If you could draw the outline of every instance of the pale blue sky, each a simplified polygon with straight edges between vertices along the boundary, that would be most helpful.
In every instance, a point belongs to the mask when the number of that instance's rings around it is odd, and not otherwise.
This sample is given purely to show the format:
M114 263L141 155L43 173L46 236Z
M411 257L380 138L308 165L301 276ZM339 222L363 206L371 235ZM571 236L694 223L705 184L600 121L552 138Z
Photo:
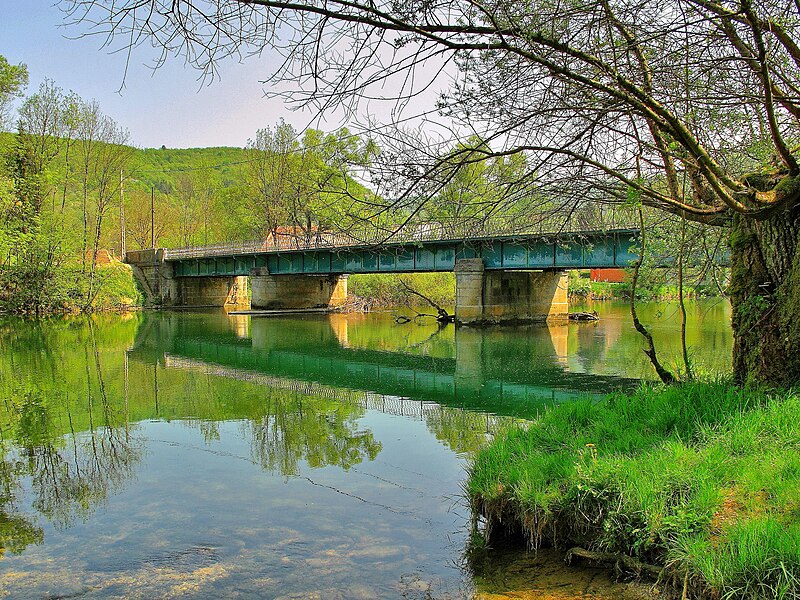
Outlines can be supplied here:
M176 57L154 72L147 65L152 58L147 48L137 48L129 66L124 88L120 90L125 68L125 56L101 49L102 38L67 39L79 31L61 27L63 16L52 0L0 0L0 53L12 63L26 62L30 73L29 93L34 92L45 77L49 78L66 91L72 90L85 99L98 101L102 110L130 131L133 144L143 147L166 147L244 146L257 129L274 124L282 117L298 129L304 128L314 117L309 113L290 112L278 99L264 99L262 81L271 71L270 57L251 58L242 64L231 61L222 64L221 79L203 87L198 80L200 74ZM342 124L334 120L313 125L332 130Z

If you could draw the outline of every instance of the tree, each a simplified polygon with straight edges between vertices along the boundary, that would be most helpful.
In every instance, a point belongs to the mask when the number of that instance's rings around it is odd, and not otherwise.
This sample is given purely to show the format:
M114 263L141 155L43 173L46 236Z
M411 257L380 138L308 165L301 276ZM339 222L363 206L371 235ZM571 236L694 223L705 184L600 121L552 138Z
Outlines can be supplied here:
M349 167L353 163L364 164L375 151L370 141L365 142L345 129L329 134L313 129L306 130L301 140L292 126L282 121L273 128L260 129L248 145L250 156L245 175L253 208L255 234L262 238L278 235L288 235L297 246L311 242L313 238L336 227L341 230L348 230L359 217L349 208L365 195L365 188L350 178Z
M13 187L5 202L0 203L0 215L4 221L0 235L0 263L5 267L0 278L4 289L3 302L20 310L34 310L39 311L55 278L60 259L64 234L63 227L43 211L45 200L51 189L49 167L59 151L60 143L62 104L63 93L51 81L46 80L35 94L26 99L19 112L16 138L7 159L9 173L13 182Z
M209 241L209 218L213 219L211 212L216 189L206 170L201 167L196 170L181 174L178 178L175 192L180 205L180 219L178 227L179 244L184 247L200 245L207 245Z
M174 208L162 202L162 194L157 194L155 200L155 215L151 215L151 192L135 188L127 193L126 204L126 231L139 249L151 248L151 235L157 247L168 234L169 225L179 219L177 212Z
M18 152L25 155L25 171L19 175L27 181L27 189L23 191L20 187L20 199L29 204L34 214L39 214L50 183L45 180L47 170L53 160L59 153L62 142L63 122L62 118L64 97L61 89L56 86L52 80L44 80L37 93L27 98L20 109L17 123L18 137L17 142Z
M546 222L555 212L549 199L539 196L532 185L520 185L520 181L527 177L528 168L524 154L493 157L490 150L477 136L473 136L446 153L446 158L456 154L459 158L441 164L441 186L420 212L423 221L441 221L443 225L451 227L463 226L463 231L474 231L478 235L487 235L498 227L511 234L515 228L526 231L538 224L543 229L559 229L559 223Z
M120 127L113 119L101 113L97 103L91 102L82 105L77 129L82 158L83 176L83 216L84 226L83 239L84 243L82 260L85 260L89 214L93 213L94 229L91 233L91 261L89 271L89 283L86 300L87 307L91 304L98 291L95 281L97 266L97 258L101 240L103 221L108 210L118 196L123 179L123 172L127 169L132 150L127 144L129 137L128 132ZM91 191L93 202L91 207L87 207L87 201Z
M447 126L439 138L417 139L396 127L389 138L400 143L393 149L382 139L382 181L390 201L411 209L433 197L443 183L442 165L473 161L476 152L486 157L525 154L528 168L519 185L535 184L538 193L555 201L560 210L575 211L588 202L624 202L648 205L709 226L732 224L732 282L735 376L788 386L800 381L800 251L800 147L800 47L796 4L788 0L600 0L566 3L549 0L411 0L407 2L346 0L139 1L64 0L75 19L92 22L111 39L159 45L166 54L181 54L213 77L218 59L274 48L287 58L271 78L296 82L293 99L322 109L339 104L352 111L363 101L391 89L399 110L419 106L424 91L446 76L451 80L434 107ZM482 140L479 145L440 152L453 144L446 131L461 139L466 131Z
M126 146L127 134L113 120L102 114L97 103L84 101L73 93L66 94L50 80L45 80L36 93L25 99L18 112L17 129L5 157L6 173L0 173L0 283L0 302L4 309L23 312L72 307L79 301L84 308L89 308L101 286L103 277L97 274L97 256L103 236L106 213L118 197L121 178L132 149ZM70 272L77 262L81 265L80 273ZM80 202L67 202L72 196Z
M251 192L250 196L254 209L256 235L263 239L275 234L280 226L288 221L287 207L291 201L290 181L292 177L292 162L296 161L293 155L298 148L295 131L291 126L281 121L275 128L264 128L257 131L254 139L249 141L247 148L250 156L245 177Z
M0 55L0 131L5 130L8 125L8 116L10 105L14 98L22 95L22 91L28 83L28 73L27 66L21 63L17 65L11 65L4 56Z

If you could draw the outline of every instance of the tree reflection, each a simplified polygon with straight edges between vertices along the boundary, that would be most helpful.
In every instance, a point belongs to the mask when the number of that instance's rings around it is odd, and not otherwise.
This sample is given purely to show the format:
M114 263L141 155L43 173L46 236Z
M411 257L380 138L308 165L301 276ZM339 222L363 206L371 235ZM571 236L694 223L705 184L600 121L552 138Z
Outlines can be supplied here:
M16 462L7 460L5 454L0 462L0 557L4 555L7 550L13 553L21 553L29 544L40 544L43 540L43 530L17 511L17 496L20 487L18 474L19 470Z
M73 429L73 415L61 394L46 394L37 388L20 389L6 399L2 425L3 453L0 469L2 492L0 496L0 552L21 553L28 545L42 543L43 532L33 519L19 512L20 497L24 488L22 481L29 477L30 505L58 528L68 527L75 519L85 519L117 489L133 476L135 465L142 455L139 445L124 427L118 426L120 416L111 411L105 396L100 393L101 423L96 426L92 414L93 393L89 391L89 431L78 433ZM71 433L65 436L63 432L62 414L56 408L64 406Z
M440 441L459 454L475 452L482 447L499 431L515 422L513 418L437 405L430 410L424 412L423 417L430 432Z
M366 459L373 460L383 448L371 432L358 429L357 420L364 411L358 406L349 402L317 397L297 391L276 389L267 387L264 391L263 414L247 423L252 439L252 451L255 461L265 469L279 472L284 476L297 475L300 461L304 460L311 467L338 466L346 470Z

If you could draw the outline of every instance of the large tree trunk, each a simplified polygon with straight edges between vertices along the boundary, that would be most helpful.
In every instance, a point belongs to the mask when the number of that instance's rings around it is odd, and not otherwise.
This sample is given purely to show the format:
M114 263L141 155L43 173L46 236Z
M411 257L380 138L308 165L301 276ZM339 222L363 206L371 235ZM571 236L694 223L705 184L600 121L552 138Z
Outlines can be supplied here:
M731 284L732 320L734 337L733 370L735 378L741 383L754 381L776 386L786 387L800 383L800 209L796 208L790 212L783 212L764 221L734 216L731 239Z

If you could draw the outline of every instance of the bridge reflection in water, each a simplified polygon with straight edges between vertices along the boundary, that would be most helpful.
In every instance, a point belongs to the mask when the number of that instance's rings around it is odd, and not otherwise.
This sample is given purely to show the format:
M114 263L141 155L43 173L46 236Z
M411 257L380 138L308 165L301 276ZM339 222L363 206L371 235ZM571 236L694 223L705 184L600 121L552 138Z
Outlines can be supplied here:
M306 391L315 395L342 394L342 390L355 390L372 393L358 396L365 407L400 414L424 412L426 402L507 416L530 417L547 404L589 394L604 394L616 389L629 389L638 385L640 380L570 371L567 360L568 324L552 324L500 330L494 329L396 327L387 321L383 328L361 327L359 316L334 315L304 318L252 318L248 316L229 317L221 314L194 315L161 313L145 315L129 355L131 359L172 369L191 369L219 376L260 383L274 388ZM405 339L411 334L422 338L416 341Z

